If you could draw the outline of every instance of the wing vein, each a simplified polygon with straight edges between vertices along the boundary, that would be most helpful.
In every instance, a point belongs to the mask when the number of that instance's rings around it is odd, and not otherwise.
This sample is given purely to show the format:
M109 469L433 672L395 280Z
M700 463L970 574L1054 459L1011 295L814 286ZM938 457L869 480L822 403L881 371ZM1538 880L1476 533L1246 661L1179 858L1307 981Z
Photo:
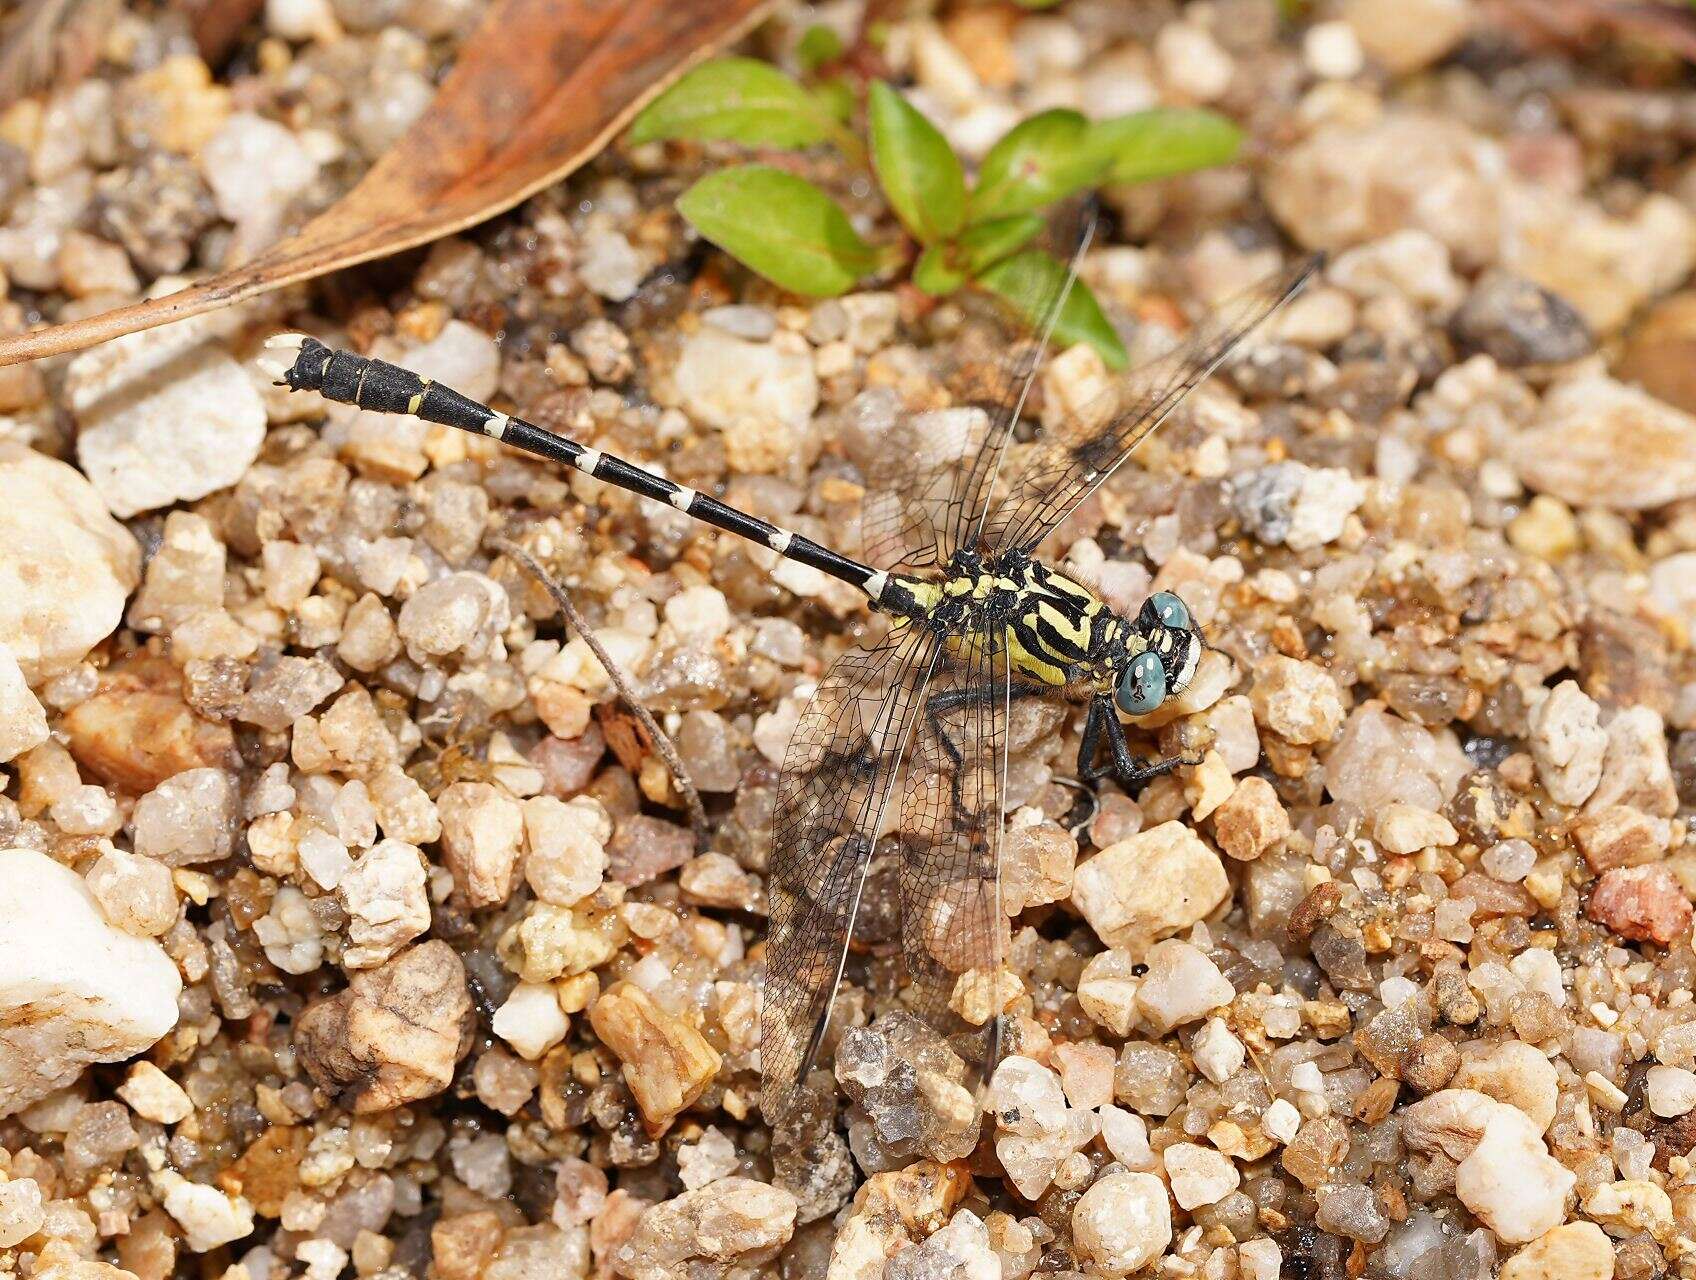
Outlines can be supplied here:
M972 546L982 535L992 507L995 487L1005 463L1009 445L1039 370L1052 342L1052 337L1097 227L1098 214L1092 205L1087 213L1078 241L1067 263L1063 281L1052 298L1048 299L1040 323L1036 346L1018 380L1016 397L993 427L994 440L986 440L982 453L973 460L972 475L961 495L962 503L976 505L977 513L972 528L956 537L954 549ZM980 460L985 454L992 458L987 473L980 482L975 479Z
M1321 261L1313 256L1286 271L1278 272L1224 303L1196 323L1171 351L1120 376L1099 398L1038 440L1006 497L990 519L986 540L998 550L1032 550L1124 462L1140 443L1169 416L1193 389L1209 377L1240 343L1305 284Z
M899 772L940 648L932 632L908 628L871 650L851 650L839 658L819 686L791 737L778 790L768 877L771 911L762 1019L762 1107L773 1124L791 1111L821 1043L860 909L866 871L879 834L893 781ZM868 719L866 704L876 705Z
M905 786L901 887L903 950L908 978L907 1004L944 1036L958 1029L967 1005L955 1005L954 996L999 995L1008 939L999 878L1007 757L1007 712L1011 694L1004 623L980 617L969 622L960 656L943 661L935 677ZM993 1071L1000 1011L994 1009L980 1026L974 1018L970 1033L952 1038L971 1078L979 1084ZM970 974L982 986L963 990L959 980Z

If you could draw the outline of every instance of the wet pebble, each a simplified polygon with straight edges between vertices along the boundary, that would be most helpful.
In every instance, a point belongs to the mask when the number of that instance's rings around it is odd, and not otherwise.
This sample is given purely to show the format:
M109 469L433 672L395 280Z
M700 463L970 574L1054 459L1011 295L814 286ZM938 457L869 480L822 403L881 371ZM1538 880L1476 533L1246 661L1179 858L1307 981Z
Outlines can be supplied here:
M33 1009L28 1036L0 1039L0 1115L9 1116L75 1080L87 1063L124 1060L149 1048L177 1024L181 978L159 945L122 931L103 919L93 895L76 874L32 848L0 851L0 871L8 890L0 899L0 950L0 1007Z
M78 420L77 457L83 470L112 514L126 517L234 486L257 455L268 421L260 395L244 369L215 343L192 346L157 336L170 330L153 330L132 335L77 357L67 371L66 398Z
M74 666L120 622L127 594L140 582L141 550L129 531L112 519L97 491L75 469L24 446L0 447L0 623L6 643L26 681L37 682Z
M1185 928L1208 915L1230 891L1221 860L1184 825L1173 822L1127 837L1080 865L1075 872L1072 900L1104 942L1139 954L1158 938Z

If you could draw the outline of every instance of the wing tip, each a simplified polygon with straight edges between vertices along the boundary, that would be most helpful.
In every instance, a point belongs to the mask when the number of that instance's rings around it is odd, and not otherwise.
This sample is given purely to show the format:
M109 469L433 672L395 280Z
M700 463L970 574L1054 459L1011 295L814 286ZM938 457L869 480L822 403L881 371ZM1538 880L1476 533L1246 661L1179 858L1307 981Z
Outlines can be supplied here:
M821 1096L818 1091L805 1084L805 1075L778 1081L763 1078L759 1096L759 1110L768 1127L775 1131L791 1123L803 1109L803 1104L809 1096Z
M768 1126L774 1130L787 1120L794 1109L794 1085L779 1085L763 1078L759 1095L759 1109Z
M806 1082L815 1068L829 1024L834 1001L834 991L816 1021L800 1059L793 1071L772 1064L766 1054L762 1051L762 1076L760 1096L760 1109L768 1124L775 1128L793 1114L809 1090Z

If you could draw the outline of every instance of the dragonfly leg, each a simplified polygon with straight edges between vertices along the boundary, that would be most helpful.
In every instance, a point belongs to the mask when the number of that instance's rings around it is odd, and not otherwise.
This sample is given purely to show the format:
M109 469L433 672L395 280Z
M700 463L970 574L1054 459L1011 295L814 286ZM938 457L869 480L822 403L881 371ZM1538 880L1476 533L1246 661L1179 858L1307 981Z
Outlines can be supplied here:
M1124 729L1108 696L1101 696L1090 703L1082 736L1077 767L1080 778L1089 782L1109 776L1127 789L1136 788L1186 762L1182 757L1170 757L1154 760L1140 760L1131 752ZM1102 764L1095 763L1103 731L1107 738L1109 760Z
M1093 787L1083 780L1062 776L1055 776L1051 779L1055 784L1076 792L1077 796L1072 806L1060 820L1075 837L1092 823L1100 808L1100 802Z
M955 768L951 785L951 798L957 812L965 812L961 792L961 775L964 757L959 747L944 725L942 717L968 707L984 708L994 706L997 691L991 689L956 688L930 695L926 703L927 722L941 749ZM1006 691L1009 701L1052 694L1053 690L1040 686L1027 686L1015 683Z

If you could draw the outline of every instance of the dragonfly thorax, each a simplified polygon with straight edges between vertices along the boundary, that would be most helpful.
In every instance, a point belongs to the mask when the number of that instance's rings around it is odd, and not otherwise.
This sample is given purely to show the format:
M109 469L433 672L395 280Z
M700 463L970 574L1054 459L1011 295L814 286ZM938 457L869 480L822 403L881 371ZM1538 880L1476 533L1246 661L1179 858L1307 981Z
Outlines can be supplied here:
M901 578L914 600L913 619L945 637L950 651L960 656L979 647L991 633L1004 636L1008 664L1014 676L1048 686L1067 686L1096 675L1109 680L1114 659L1137 643L1130 624L1085 585L1020 553L988 558L962 551L951 560L944 574L936 579Z
M906 616L943 636L950 652L960 658L978 650L990 634L1002 634L1009 667L1015 677L1043 685L1114 697L1125 712L1137 715L1184 691L1193 677L1203 645L1181 601L1166 591L1150 597L1133 620L1121 615L1088 586L1018 551L994 558L961 551L938 578L901 577L896 581L912 599Z

